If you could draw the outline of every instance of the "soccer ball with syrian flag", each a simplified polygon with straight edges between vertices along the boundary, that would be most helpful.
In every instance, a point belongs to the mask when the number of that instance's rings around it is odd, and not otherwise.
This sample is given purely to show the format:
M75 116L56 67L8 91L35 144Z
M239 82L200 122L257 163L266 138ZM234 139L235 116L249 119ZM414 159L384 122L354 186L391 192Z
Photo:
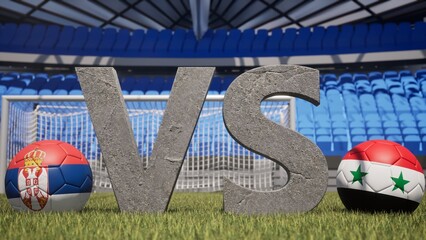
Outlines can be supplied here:
M378 211L395 211L412 212L417 208L421 201L424 194L425 186L425 178L422 167L417 159L410 151L400 144L391 141L383 140L370 140L362 143L356 146L345 155L338 168L336 179L338 193L343 203L347 209L373 212Z

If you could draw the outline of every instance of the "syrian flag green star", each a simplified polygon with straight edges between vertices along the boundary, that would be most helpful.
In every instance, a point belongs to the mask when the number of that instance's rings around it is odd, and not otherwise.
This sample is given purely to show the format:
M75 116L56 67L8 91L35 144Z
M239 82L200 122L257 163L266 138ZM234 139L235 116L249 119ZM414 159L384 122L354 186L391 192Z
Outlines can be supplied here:
M362 178L369 173L366 172L362 172L361 169L361 164L360 164L357 169L356 171L351 171L351 173L353 176L352 184L353 184L358 181L361 185L363 185Z
M394 187L392 191L396 191L394 190L399 189L403 192L404 192L404 185L405 185L411 181L405 180L403 177L403 175L402 170L398 178L392 177L391 178L395 183Z

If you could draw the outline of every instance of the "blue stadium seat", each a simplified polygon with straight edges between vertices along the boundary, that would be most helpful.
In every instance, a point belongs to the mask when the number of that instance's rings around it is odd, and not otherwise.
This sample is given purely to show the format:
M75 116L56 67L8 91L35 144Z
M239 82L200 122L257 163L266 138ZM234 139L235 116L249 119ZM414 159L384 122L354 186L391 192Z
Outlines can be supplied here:
M325 28L323 27L314 27L311 36L308 41L308 47L309 53L313 54L317 54L322 52L322 44L325 33Z
M344 83L341 88L342 90L342 94L343 96L348 95L356 95L356 89L354 85L355 84L349 83Z
M164 83L164 78L162 77L154 77L150 83L148 87L149 90L145 93L148 95L157 95L162 91Z
M398 143L402 145L403 145L403 139L402 135L388 135L390 136L386 136L386 140L393 141Z
M84 52L82 50L86 43L89 35L89 31L88 27L85 26L81 26L76 28L73 40L72 41L69 46L68 51L73 54L83 54Z
M410 150L414 155L425 155L424 152L425 151L421 151L420 146L421 148L422 143L421 139L419 135L408 135L404 137L404 146ZM421 149L423 150L423 148Z
M426 76L426 69L419 69L421 70L417 70L415 74L416 78L421 79L421 78L425 78Z
M169 95L171 91L173 85L174 77L168 77L170 78L166 78L164 83L163 88L160 94L163 95Z
M338 156L342 156L346 154L348 150L348 140L347 136L344 136L341 135L333 137L333 142L334 148L333 155Z
M172 55L173 56L179 55L182 51L182 49L184 42L186 34L186 31L182 29L179 29L175 30L173 35L169 46L169 51Z
M337 26L330 26L326 28L323 39L322 44L322 48L325 52L330 53L335 53L335 52L337 48L337 41L339 33L339 30Z
M424 22L420 22L420 21L415 23L414 29L412 32L411 38L412 44L414 48L419 48L421 49L426 48L426 23Z
M318 128L331 128L331 121L328 115L324 114L322 115L318 114L314 114L315 120L315 127Z
M358 82L359 81L368 81L368 75L363 73L356 73L354 74L353 75L353 79L354 83Z
M299 133L304 135L307 136L314 136L315 134L314 128L300 128L299 131Z
M37 95L40 89L45 86L47 82L47 78L43 77L35 77L33 81L23 90L21 94L24 95Z
M120 29L117 35L117 38L115 42L112 47L112 51L116 54L119 53L123 53L126 49L129 43L130 38L130 34L129 30L125 29Z
M398 116L393 112L388 112L390 113L382 113L380 114L382 121L396 121L398 120Z
M135 30L137 31L133 31L133 33L130 38L129 41L126 51L127 53L125 54L133 56L138 56L141 45L144 40L145 36L145 31L143 30ZM121 49L122 45L120 48Z
M284 33L280 43L280 52L282 52L284 54L289 54L293 52L294 50L294 43L296 39L297 35L297 30L294 28L287 28Z
M88 34L87 40L83 46L83 48L82 48L85 54L96 54L99 46L102 39L102 29L97 27L92 27L90 30L90 32Z
M59 38L55 46L55 49L60 51L62 53L68 50L69 47L74 37L75 33L75 29L72 27L68 26L64 26L63 28L62 26L62 30L59 36Z
M336 90L329 90L327 93L327 101L329 106L333 106L334 107L330 108L329 107L330 113L338 113L339 116L343 116L342 114L344 111L344 103L340 92Z
M366 46L368 49L368 51L379 51L381 48L382 27L382 25L377 23L374 23L369 25L369 29L366 38Z
M32 25L24 23L21 24L20 23L13 38L9 45L9 50L18 51L22 51L26 42L28 39L30 35L32 29Z
M332 155L332 151L331 148L332 144L332 140L330 136L327 136L323 135L321 136L317 136L316 141L317 144L325 155L328 156Z
M377 112L376 102L373 96L374 95L369 94L365 93L367 94L362 94L359 98L361 108L363 113L366 113Z
M413 75L410 70L403 70L399 71L399 75L400 79L402 77L413 76Z
M365 122L362 115L360 114L351 114L347 116L350 128L365 128Z
M235 56L241 36L241 31L238 29L232 29L229 33L229 34L225 42L224 49L224 56Z
M354 136L357 135L367 135L367 133L364 127L364 126L360 127L357 127L351 128L350 133L350 135Z
M331 128L324 128L320 127L316 129L315 134L318 136L326 135L327 136L331 136L332 131Z
M58 41L61 28L57 25L49 25L47 28L45 35L40 44L40 48L43 52L44 53L53 53L53 50L55 45Z
M400 128L398 127L391 127L389 128L385 128L384 131L386 136L396 135L400 135L402 134Z
M396 40L398 28L396 24L394 23L388 23L384 24L383 32L380 38L380 48L383 50L394 50L396 45Z
M131 91L134 90L134 87L136 83L136 79L133 77L126 77L122 83L121 81L121 86L123 94L127 95L130 94Z
M210 48L212 54L216 54L220 56L222 54L224 47L225 42L227 37L227 30L225 29L219 29L215 31L213 38L211 41Z
M422 97L422 94L421 90L417 84L409 84L404 86L404 90L406 94L406 97L410 99L414 97Z
M367 136L363 135L355 135L357 136L353 136L351 140L352 146L352 147L356 147L355 146L364 142L367 141Z
M341 30L338 36L337 43L337 47L340 52L349 52L351 47L351 40L353 37L354 32L353 27L354 26L347 24L349 25L343 25L341 28Z
M264 29L259 29L261 30L258 30L253 42L251 51L253 56L264 56L266 51L266 45L268 38L268 30Z
M409 85L412 84L417 85L417 80L412 76L410 71L400 71L399 74L400 79L401 83L405 86L405 85Z
M347 126L341 127L334 127L332 123L333 128L332 131L333 136L338 136L342 135L343 136L347 136L349 132L347 128L345 127Z
M53 95L68 95L71 90L73 86L73 83L70 81L60 81L56 87L57 88L53 91Z
M294 51L301 54L306 53L308 49L308 42L311 36L311 31L310 27L303 27L298 29L298 34L295 39L294 46Z
M368 140L384 140L385 138L385 136L383 135L370 135L372 136L368 136Z
M20 80L25 82L27 86L28 86L30 82L34 80L34 76L35 77L33 73L21 73L20 76L19 80L20 78Z
M63 80L63 75L57 75L49 78L47 82L39 91L39 95L53 95L53 93L57 88L57 87Z
M387 88L386 82L382 79L377 79L373 80L369 80L371 81L371 86L372 92L375 96L376 95L380 93L384 93L387 94L389 92Z
M426 143L425 139L426 141L426 127L422 127L421 129L420 127L420 134L422 137L423 144L424 143Z
M386 78L386 80L385 81L388 88L389 93L392 94L405 95L405 92L398 78Z
M392 101L396 112L401 113L406 112L410 112L411 110L410 106L407 99L406 98L402 96L397 94L393 94L392 97Z
M209 56L210 51L210 47L214 36L213 30L209 29L203 36L199 41L196 50L200 57L201 56Z
M412 120L403 120L405 121L401 121L400 124L401 128L410 127L417 127L417 125L416 121Z
M4 50L8 50L9 45L12 40L14 37L17 29L17 25L14 23L6 23L1 30L0 35L1 35L0 40L0 49Z
M398 78L399 76L398 72L394 71L385 71L384 74L384 78Z
M141 45L140 49L140 53L144 56L153 56L154 54L155 45L156 45L159 35L159 31L155 29L149 29L146 33L145 38Z
M356 90L358 95L368 94L372 93L372 88L369 81L365 79L366 80L357 80L354 85L355 85Z
M415 121L415 116L410 112L399 112L398 115L398 119L400 122L405 121Z
M419 80L420 89L424 97L425 95L426 97L426 78L423 78Z
M192 56L196 53L195 52L197 45L197 41L193 31L191 30L189 30L186 34L184 42L183 41L182 51L185 57L186 56Z
M342 84L348 83L353 84L353 80L352 75L348 73L345 73L339 76L338 84L340 85L344 85Z
M382 126L383 125L379 122L381 121L376 119L374 120L367 120L369 119L365 120L365 125L368 129L371 128L381 128Z
M383 74L380 72L375 71L373 72L369 72L368 75L368 79L371 81L378 79L383 79Z
M226 91L232 82L235 78L234 76L227 76L223 78L221 88L221 94L223 95Z
M158 40L155 46L155 52L161 56L166 56L166 53L167 55L169 49L170 41L172 38L172 31L168 29L165 29L161 31L158 36Z
M412 111L413 113L426 112L426 99L421 97L416 96L409 98L410 107L411 105Z
M399 128L399 123L397 121L391 120L385 120L387 121L383 121L383 127L386 128Z
M271 31L271 36L267 39L266 48L266 52L270 55L274 55L280 51L280 45L281 39L283 35L282 29L278 28L276 28Z
M251 51L253 42L255 37L255 34L254 29L248 29L244 30L239 41L237 49L238 49L239 56L250 56Z
M117 36L117 32L116 29L112 28L105 28L101 40L101 41L98 48L99 54L104 55L109 55L111 50L112 50L113 46L116 41Z
M37 52L38 48L39 48L41 43L44 38L46 30L46 27L47 26L38 24L39 25L35 25L32 30L29 38L25 44L25 49L28 51L33 52Z
M337 81L337 77L336 74L332 73L329 73L322 75L322 82L326 83L330 81L335 82ZM338 84L342 84L343 83L347 81L341 82L341 78L339 76L339 80ZM351 80L348 82L352 82L352 78Z
M383 135L384 133L383 129L380 125L379 127L371 127L367 128L367 134L368 136Z
M367 51L366 50L366 40L368 29L368 25L364 24L356 24L354 28L354 32L353 36L351 40L351 47L352 51L363 52Z
M406 127L402 128L402 134L403 136L414 135L419 135L419 130L415 127Z
M377 104L378 112L382 114L385 113L394 112L394 109L393 104L391 98L388 94L384 93L379 93L375 95L375 96Z
M411 24L407 22L403 22L398 25L398 30L396 36L396 45L398 49L408 49L412 47L411 44L411 32L412 34Z

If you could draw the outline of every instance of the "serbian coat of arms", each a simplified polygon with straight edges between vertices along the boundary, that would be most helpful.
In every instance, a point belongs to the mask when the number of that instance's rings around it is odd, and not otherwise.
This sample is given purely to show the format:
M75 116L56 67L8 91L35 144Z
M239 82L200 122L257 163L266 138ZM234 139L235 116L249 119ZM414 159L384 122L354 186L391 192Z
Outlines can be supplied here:
M42 210L46 205L48 201L49 196L48 191L48 172L47 167L43 167L42 162L46 156L45 152L38 149L34 149L26 154L24 158L24 167L19 168L18 177L18 184L19 190L21 194L21 199L26 206L30 209L36 211Z

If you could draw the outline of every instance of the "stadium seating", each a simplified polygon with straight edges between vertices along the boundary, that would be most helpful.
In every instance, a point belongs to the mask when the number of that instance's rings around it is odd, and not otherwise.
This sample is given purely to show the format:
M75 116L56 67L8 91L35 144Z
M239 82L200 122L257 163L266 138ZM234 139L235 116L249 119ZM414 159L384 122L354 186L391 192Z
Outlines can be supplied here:
M296 125L299 132L316 143L327 156L342 156L350 148L366 140L375 139L386 139L398 142L404 145L417 155L425 155L426 139L426 97L425 92L426 70L419 70L413 73L404 69L403 71L393 71L362 73L344 73L340 74L328 73L321 75L321 87L320 91L321 103L317 108L302 99L297 99L297 121ZM62 75L64 74L49 75L45 73L27 73L7 72L0 74L0 96L5 95L81 95L81 89L75 74ZM127 76L120 80L123 94L140 95L150 95L169 94L173 83L173 76L143 76L139 77ZM214 77L209 90L209 94L224 94L235 76L225 76L221 77ZM217 144L227 145L216 138ZM100 44L104 46L114 46L109 43ZM207 103L214 107L215 102Z
M426 49L426 22L409 23L403 22L401 23L387 23L383 25L378 23L322 27L287 28L284 32L280 29L262 30L247 29L242 32L238 29L224 30L226 29L208 30L202 38L197 41L193 31L178 29L173 31L168 29L159 31L154 29L129 31L125 29L117 30L110 28L103 28L81 26L76 28L69 26L20 24L6 23L0 26L0 51L68 55L112 56L123 57L248 57L271 56L313 55L322 54L357 53L422 49ZM388 74L389 78L394 77Z

